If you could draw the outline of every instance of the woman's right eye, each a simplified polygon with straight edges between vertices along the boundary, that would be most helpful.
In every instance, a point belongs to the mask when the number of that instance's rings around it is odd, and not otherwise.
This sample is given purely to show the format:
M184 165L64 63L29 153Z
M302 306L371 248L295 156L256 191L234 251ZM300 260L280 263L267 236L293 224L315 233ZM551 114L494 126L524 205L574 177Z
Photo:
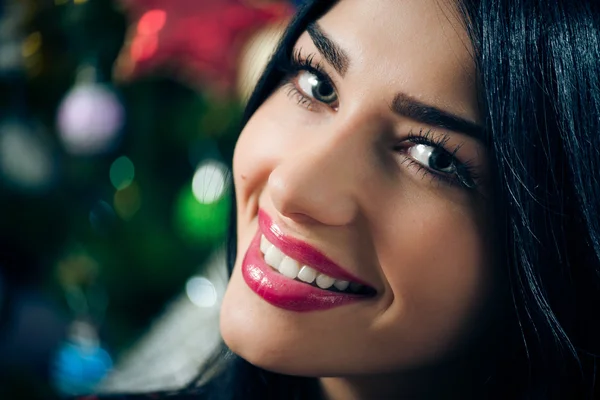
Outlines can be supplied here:
M312 72L305 70L303 70L298 72L297 76L291 81L300 94L311 101L315 100L328 106L334 108L337 106L338 100L337 92L329 80L323 78Z

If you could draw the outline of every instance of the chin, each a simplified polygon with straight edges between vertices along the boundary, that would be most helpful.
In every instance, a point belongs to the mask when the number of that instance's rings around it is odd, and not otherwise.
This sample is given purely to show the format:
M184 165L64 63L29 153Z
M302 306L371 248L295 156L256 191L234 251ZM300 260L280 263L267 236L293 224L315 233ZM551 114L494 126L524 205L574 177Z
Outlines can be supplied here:
M241 276L236 276L236 271L232 277L221 308L220 329L223 340L230 350L253 365L269 371L288 375L309 376L316 376L313 363L305 364L306 354L303 358L300 349L288 343L287 335L276 334L283 328L269 311L269 306L265 304L247 288L245 288Z
M258 298L254 301L236 290L228 291L223 301L220 325L222 338L230 350L251 364L265 370L286 375L308 377L347 376L386 371L390 366L379 358L375 359L368 359L369 351L351 351L334 349L327 345L325 338L311 340L310 334L304 331L278 312Z
M220 327L222 338L231 351L252 364L266 370L287 375L312 377L365 375L404 371L435 363L444 357L449 349L448 334L433 335L429 338L414 335L403 334L395 329L371 330L365 329L365 321L369 321L370 309L366 308L365 314L361 314L361 308L340 307L324 312L299 313L276 308L255 294L245 283L239 263L234 270L221 307ZM331 324L331 320L343 322L340 324ZM434 337L447 338L433 342Z

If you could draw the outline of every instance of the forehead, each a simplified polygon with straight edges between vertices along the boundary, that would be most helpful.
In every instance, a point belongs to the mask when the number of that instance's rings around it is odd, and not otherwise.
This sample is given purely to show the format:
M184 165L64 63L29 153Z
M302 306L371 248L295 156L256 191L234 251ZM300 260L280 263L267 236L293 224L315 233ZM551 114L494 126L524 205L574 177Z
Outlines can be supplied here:
M350 62L348 78L358 77L369 83L369 87L403 92L417 99L440 107L477 121L477 91L472 46L467 34L463 20L454 2L445 0L341 0L325 15L318 22L327 35L349 54ZM311 41L305 33L299 43Z

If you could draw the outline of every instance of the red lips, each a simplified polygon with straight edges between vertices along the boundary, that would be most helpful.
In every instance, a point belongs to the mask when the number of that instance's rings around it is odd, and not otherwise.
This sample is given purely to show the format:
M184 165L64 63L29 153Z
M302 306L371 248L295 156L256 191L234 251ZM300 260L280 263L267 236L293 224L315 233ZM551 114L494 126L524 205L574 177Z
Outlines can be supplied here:
M258 213L259 224L261 233L265 235L269 242L273 244L285 254L294 259L303 265L308 265L316 270L333 278L358 283L366 286L370 286L346 271L316 249L306 243L293 238L287 235L275 224L267 213L260 209Z
M308 265L316 270L333 278L357 283L367 286L364 282L347 272L317 250L305 243L286 235L271 219L263 210L259 210L259 229L248 249L242 264L242 272L244 279L250 288L269 303L278 307L294 311L308 311L323 310L371 298L369 296L324 290L299 281L293 280L284 276L265 263L260 247L261 233L274 245L287 255L304 265Z

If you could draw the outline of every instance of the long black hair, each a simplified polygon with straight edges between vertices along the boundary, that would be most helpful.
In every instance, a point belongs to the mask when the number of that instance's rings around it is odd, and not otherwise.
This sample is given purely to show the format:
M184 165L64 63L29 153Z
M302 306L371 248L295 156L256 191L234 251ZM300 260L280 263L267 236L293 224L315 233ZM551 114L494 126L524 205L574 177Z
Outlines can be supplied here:
M551 0L461 0L458 6L473 45L479 80L481 114L484 119L492 160L491 164L498 245L498 265L507 281L507 320L499 324L505 328L504 343L496 344L510 349L490 361L494 366L478 398L527 399L593 399L600 393L595 383L598 376L596 364L600 353L600 137L600 3L592 0L563 2ZM316 399L320 397L317 379L286 376L255 367L231 352L223 345L186 391L191 394L219 400L250 399ZM295 43L308 24L327 12L335 0L307 1L293 20L249 101L244 118L244 124L285 78L277 68L279 57L289 58ZM236 256L236 218L233 209L230 224L228 263L231 272Z

